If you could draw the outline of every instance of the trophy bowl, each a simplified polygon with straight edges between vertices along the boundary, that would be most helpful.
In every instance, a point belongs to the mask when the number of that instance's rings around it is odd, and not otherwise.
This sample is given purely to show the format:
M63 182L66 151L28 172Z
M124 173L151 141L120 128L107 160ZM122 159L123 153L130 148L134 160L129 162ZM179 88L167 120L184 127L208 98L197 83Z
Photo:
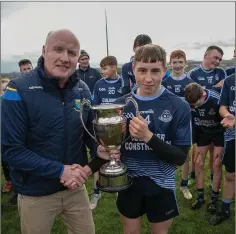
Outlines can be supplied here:
M87 130L84 124L83 125L88 134L100 144L105 147L109 152L110 150L120 148L122 144L129 138L125 139L127 134L126 123L126 119L123 114L124 108L129 101L132 101L135 105L137 111L137 105L136 101L132 98L128 98L126 104L104 104L93 106L91 106L90 101L85 100L81 103L80 116L83 123L82 113L83 111L83 107L86 103L93 110L94 114L93 126L94 136ZM123 163L112 158L110 161L102 166L99 171L99 179L97 182L97 186L101 191L108 192L118 192L122 190L127 189L132 183L132 178L128 176L127 166Z

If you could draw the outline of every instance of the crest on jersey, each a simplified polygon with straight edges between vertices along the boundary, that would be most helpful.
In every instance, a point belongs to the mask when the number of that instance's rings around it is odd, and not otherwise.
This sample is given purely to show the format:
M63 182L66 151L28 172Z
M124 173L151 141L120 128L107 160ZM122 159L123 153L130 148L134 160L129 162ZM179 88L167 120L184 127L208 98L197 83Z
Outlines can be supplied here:
M216 113L214 109L212 107L208 113L210 115L216 115Z
M172 116L169 110L164 110L164 111L161 116L158 117L158 119L166 123L171 121L173 117Z
M217 73L215 76L216 81L220 80L219 79L219 75Z
M81 102L81 100L79 99L75 99L75 108L76 110L80 110Z

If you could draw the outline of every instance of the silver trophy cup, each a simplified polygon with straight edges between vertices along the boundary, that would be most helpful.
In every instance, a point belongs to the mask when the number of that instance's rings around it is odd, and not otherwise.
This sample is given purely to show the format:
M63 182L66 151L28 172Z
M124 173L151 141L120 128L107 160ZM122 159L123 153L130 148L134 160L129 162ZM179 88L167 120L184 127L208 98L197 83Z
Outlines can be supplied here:
M124 108L130 101L134 104L136 111L137 116L139 112L138 109L138 105L136 101L131 97L126 99L126 104L104 104L92 106L89 100L83 100L81 104L80 111L80 117L84 128L89 135L96 141L103 146L109 151L115 149L120 148L122 143L124 143L129 137L125 139L127 131L126 126L126 119L123 114ZM110 162L107 163L102 166L99 171L99 179L97 183L98 188L102 191L107 192L117 192L128 188L132 183L132 179L128 176L127 167L125 164L120 161L116 161L115 159L111 158ZM93 135L89 132L85 125L83 121L83 111L85 104L94 111L93 130L94 131Z

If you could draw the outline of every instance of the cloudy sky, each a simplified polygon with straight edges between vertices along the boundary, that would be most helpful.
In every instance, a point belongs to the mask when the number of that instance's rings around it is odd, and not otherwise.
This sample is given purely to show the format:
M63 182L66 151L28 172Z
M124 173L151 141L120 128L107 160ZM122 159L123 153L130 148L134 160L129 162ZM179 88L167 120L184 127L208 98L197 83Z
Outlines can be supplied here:
M17 62L23 58L28 58L32 60L34 65L41 53L41 48L45 41L45 37L49 31L62 28L66 28L72 30L79 38L81 45L81 49L87 50L91 57L91 63L95 65L106 55L105 24L104 8L107 12L108 22L109 54L117 57L119 63L127 62L133 54L132 48L135 37L139 34L147 34L152 38L153 42L164 47L169 55L173 49L181 49L185 51L187 55L187 59L196 60L201 60L206 47L212 44L215 44L222 47L225 53L224 59L232 59L235 42L235 3L211 2L132 2L66 2L32 2L28 3L5 2L1 4L1 72L18 71Z

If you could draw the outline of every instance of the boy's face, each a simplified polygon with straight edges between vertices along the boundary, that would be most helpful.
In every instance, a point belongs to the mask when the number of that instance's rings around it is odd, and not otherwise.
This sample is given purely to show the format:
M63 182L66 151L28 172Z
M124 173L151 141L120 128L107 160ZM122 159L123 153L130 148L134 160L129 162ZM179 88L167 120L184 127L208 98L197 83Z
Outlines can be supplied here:
M140 90L140 94L143 96L151 96L155 95L158 91L162 81L162 77L164 77L166 70L166 68L164 67L162 62L158 61L154 63L145 63L141 61L142 62L136 62L133 66L133 71L138 85Z
M182 57L178 58L171 58L171 64L170 62L172 70L175 74L180 74L184 73L185 68L186 66L186 62L184 58Z
M116 74L116 66L112 65L114 66L110 65L106 65L106 66L101 67L101 73L103 76L103 77L107 78L111 78L115 76Z

